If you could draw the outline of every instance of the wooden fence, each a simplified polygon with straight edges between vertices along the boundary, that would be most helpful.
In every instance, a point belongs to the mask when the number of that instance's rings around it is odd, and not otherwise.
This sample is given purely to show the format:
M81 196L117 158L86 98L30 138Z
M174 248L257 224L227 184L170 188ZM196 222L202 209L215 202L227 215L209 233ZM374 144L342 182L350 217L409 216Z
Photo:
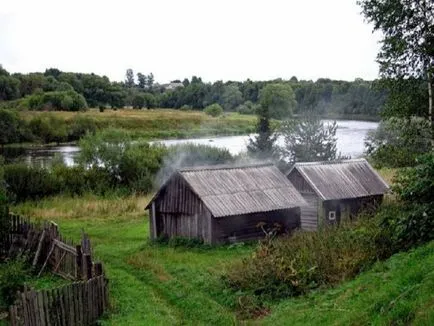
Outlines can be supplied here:
M103 275L84 281L76 282L57 289L34 291L32 290L19 293L19 297L14 305L9 310L10 322L12 326L30 325L41 326L45 326L58 325L62 326L85 325L91 325L96 323L98 319L108 308L108 299L107 282Z
M37 291L29 290L17 294L17 299L14 305L10 307L9 312L10 321L12 325L25 325L46 326L57 325L65 326L74 325L89 325L94 324L108 308L108 281L104 275L102 263L92 261L92 249L89 237L83 231L80 244L75 244L70 240L63 238L59 231L57 224L50 222L39 224L31 223L28 218L10 213L7 225L8 230L7 235L1 242L1 255L12 257L22 254L27 258L39 276L46 270L75 282L57 289Z
M60 233L57 225L53 222L45 222L41 224L31 223L28 218L10 212L9 217L9 228L7 237L2 241L2 252L7 256L12 257L23 253L29 260L31 264L35 269L39 268L38 275L41 275L44 271L48 270L67 279L74 280L87 280L95 276L99 276L103 273L101 263L94 263L92 260L92 250L90 240L86 233L82 232L82 239L80 244L76 245L70 240L64 238Z

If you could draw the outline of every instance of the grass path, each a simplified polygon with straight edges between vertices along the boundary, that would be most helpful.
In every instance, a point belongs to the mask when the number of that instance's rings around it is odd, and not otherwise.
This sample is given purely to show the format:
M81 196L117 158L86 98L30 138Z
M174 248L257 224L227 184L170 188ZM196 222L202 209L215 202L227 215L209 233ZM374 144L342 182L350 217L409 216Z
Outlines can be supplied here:
M224 269L231 261L245 256L253 250L249 246L223 247L215 249L197 248L186 249L150 244L148 240L148 224L143 209L143 199L136 199L136 207L121 200L100 200L88 198L64 199L57 198L37 203L25 203L13 209L36 218L53 220L60 225L61 234L79 241L82 228L89 234L96 258L103 260L110 283L110 288L113 307L110 316L102 321L103 325L187 325L230 325L236 323L236 317L228 304L229 300L219 278Z

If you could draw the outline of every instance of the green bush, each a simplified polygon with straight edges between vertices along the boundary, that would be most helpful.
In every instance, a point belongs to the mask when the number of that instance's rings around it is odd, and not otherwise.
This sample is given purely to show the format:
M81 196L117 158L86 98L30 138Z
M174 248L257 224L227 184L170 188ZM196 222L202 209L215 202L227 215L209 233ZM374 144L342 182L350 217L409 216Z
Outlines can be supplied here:
M256 114L257 109L259 105L254 103L250 101L247 101L237 106L236 111L241 114Z
M27 103L27 107L32 110L56 110L75 111L79 111L87 109L87 104L85 98L80 94L72 90L67 91L38 92L37 92L27 97L25 103Z
M394 213L385 215L383 219L383 229L388 230L397 250L406 249L426 242L434 239L434 202L433 198L434 190L434 152L417 158L417 165L413 168L409 168L399 171L394 183L393 190L396 193L401 205Z
M223 114L223 109L219 104L215 103L216 104L212 104L206 107L204 110L205 113L213 117L217 117Z
M27 267L23 259L17 259L15 260L10 260L4 263L0 264L0 306L6 307L5 308L14 303L17 291L23 290L24 284L28 277L28 272Z
M81 137L88 133L95 133L97 129L97 126L95 120L89 117L85 116L77 115L77 116L73 118L69 127L68 134L68 139L71 141L79 140Z
M47 115L43 115L34 117L28 124L29 129L33 136L46 143L54 142L58 143L66 141L68 138L68 134L67 127L65 121L53 115Z
M378 219L364 217L355 223L342 224L338 227L333 227L321 229L316 232L310 232L296 231L291 237L262 240L252 256L232 266L224 278L225 282L234 290L245 296L255 296L270 300L290 296L296 296L323 285L330 285L351 278L374 262L378 258L387 254L379 247L381 235Z
M180 110L184 111L188 111L193 109L191 105L189 105L185 104L181 106L180 109Z
M365 141L366 151L371 160L376 167L399 167L414 166L416 163L416 156L429 152L431 147L431 131L430 126L427 120L419 117L412 117L410 118L392 118L381 121L377 129L369 133Z
M58 192L58 184L54 177L47 169L32 167L30 167L24 164L11 164L9 165L5 165L4 169L5 173L5 180L7 187L9 197L13 200L19 201L32 198L40 198L54 194Z

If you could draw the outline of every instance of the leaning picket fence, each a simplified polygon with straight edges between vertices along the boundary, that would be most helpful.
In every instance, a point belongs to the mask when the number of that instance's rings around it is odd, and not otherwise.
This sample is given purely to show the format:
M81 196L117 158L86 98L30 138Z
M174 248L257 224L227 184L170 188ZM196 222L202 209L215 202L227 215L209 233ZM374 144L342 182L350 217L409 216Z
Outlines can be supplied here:
M8 236L1 241L0 255L11 257L19 255L25 255L39 276L45 271L49 271L73 282L61 288L37 291L26 289L22 292L17 293L17 298L14 304L9 308L9 317L11 325L16 326L26 325L45 326L58 325L62 326L85 325L93 325L109 307L108 290L108 281L105 277L102 262L93 262L90 238L83 232L80 244L74 245L72 241L64 239L60 233L57 224L50 222L39 224L33 223L26 217L10 213L8 217Z
M12 326L25 325L46 326L53 325L60 325L64 326L75 325L90 325L95 324L108 307L108 300L107 281L103 275L85 281L77 282L55 289L43 290L39 291L27 290L18 294L18 298L15 304L9 308L9 312L10 322Z

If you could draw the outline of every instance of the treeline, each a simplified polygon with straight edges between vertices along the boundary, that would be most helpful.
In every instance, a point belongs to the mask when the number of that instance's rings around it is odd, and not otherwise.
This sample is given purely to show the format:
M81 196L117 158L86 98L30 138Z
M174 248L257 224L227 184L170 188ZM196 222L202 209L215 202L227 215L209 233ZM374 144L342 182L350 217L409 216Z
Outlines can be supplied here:
M269 83L290 85L295 93L296 106L293 112L301 114L307 111L323 115L364 115L377 116L385 103L386 97L386 90L376 86L375 82L358 79L352 82L322 79L316 81L298 80L295 76L289 80L257 81L247 80L243 82L234 81L206 83L199 77L194 76L190 79L176 80L164 85L155 83L153 74L134 73L132 69L128 69L124 82L111 82L108 77L82 73L63 72L54 68L47 69L44 73L11 74L0 66L0 106L7 108L25 108L35 110L66 110L73 111L84 110L88 107L115 108L133 107L138 109L159 107L181 109L195 109L199 110L216 103L222 106L225 111L237 111L244 114L255 113L255 106L258 102L261 89Z

